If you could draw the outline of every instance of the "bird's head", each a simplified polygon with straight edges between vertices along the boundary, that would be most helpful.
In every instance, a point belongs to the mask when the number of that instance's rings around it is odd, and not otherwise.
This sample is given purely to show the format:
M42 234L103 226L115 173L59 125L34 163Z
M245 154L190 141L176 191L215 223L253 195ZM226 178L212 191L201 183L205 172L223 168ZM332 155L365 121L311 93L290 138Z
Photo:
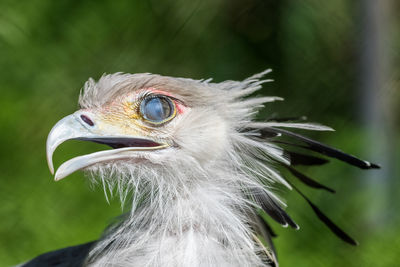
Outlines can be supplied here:
M115 74L102 76L98 82L91 79L84 86L79 101L81 109L59 121L50 132L47 142L47 157L50 170L54 172L52 160L53 152L63 142L72 139L90 141L108 145L112 148L73 158L62 164L55 173L55 179L59 180L78 170L87 170L95 178L100 178L105 189L116 187L123 203L128 193L132 191L132 212L139 210L140 216L133 216L121 225L123 234L142 225L148 232L157 231L157 225L164 225L164 231L184 233L189 225L197 229L201 225L214 225L219 233L228 233L221 239L229 241L239 251L248 240L249 233L245 225L250 221L241 215L251 216L253 230L260 228L264 234L270 230L253 216L266 214L282 225L298 229L298 226L282 208L283 204L273 192L271 184L276 182L295 189L308 203L321 221L343 240L353 245L357 243L338 227L311 202L286 176L282 176L275 168L284 168L303 183L313 188L334 191L294 169L295 165L321 165L327 163L326 159L296 152L300 149L311 151L335 158L363 169L377 169L378 165L362 160L299 134L281 128L292 128L323 131L333 129L318 124L295 122L291 119L271 120L256 123L253 119L264 103L282 99L278 97L247 97L261 88L261 84L268 81L261 79L269 70L241 81L229 81L214 83L209 80L197 80L167 77L150 74ZM120 232L108 236L101 247L106 249L116 239ZM122 246L136 239L134 230L128 240L121 238L118 244ZM207 221L202 220L209 217L209 210L216 216ZM145 202L147 209L135 209ZM184 221L189 217L193 219L189 224ZM151 221L154 228L148 228Z
M84 169L102 173L106 172L125 176L129 174L141 175L161 171L165 174L173 169L187 170L206 169L211 165L220 164L224 161L231 163L237 149L243 150L246 144L242 131L252 119L256 110L266 101L272 101L279 98L257 98L244 100L241 98L261 88L259 79L267 71L241 82L229 81L221 83L213 83L209 80L197 80L167 77L149 74L113 74L104 76L97 82L91 79L86 83L81 93L79 101L81 109L59 121L50 132L47 142L47 157L50 170L54 172L52 160L53 153L58 146L66 140L75 139L89 141L109 145L111 149L76 157L62 164L55 173L55 180L59 180L78 170Z

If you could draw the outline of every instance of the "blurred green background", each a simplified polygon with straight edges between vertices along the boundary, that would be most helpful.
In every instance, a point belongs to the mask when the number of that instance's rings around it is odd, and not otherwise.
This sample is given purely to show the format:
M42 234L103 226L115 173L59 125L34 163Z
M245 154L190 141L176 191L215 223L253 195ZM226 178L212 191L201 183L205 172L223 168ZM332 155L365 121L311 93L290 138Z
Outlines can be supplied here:
M99 78L103 73L126 72L147 72L195 78L214 78L215 82L227 79L241 79L268 68L275 69L270 76L276 82L265 85L262 94L283 96L287 101L267 106L259 117L307 115L310 120L333 126L338 132L312 135L320 140L382 165L383 170L366 172L334 161L323 169L304 169L313 177L338 190L335 196L309 189L304 190L327 214L360 242L360 246L352 247L335 238L315 217L309 207L295 194L282 192L289 205L288 211L301 226L299 232L273 225L279 236L276 243L281 266L397 266L400 261L400 218L399 214L400 161L399 115L400 93L400 2L395 0L332 0L328 1L312 0L158 0L112 1L35 0L23 1L0 0L0 138L1 142L0 159L0 266L8 266L22 262L44 252L97 239L104 228L121 210L117 197L108 205L100 188L92 189L82 173L77 173L66 179L56 183L48 171L45 156L45 143L48 132L58 120L76 110L79 90L88 77ZM92 145L72 142L64 145L55 153L56 166L66 159L93 151Z

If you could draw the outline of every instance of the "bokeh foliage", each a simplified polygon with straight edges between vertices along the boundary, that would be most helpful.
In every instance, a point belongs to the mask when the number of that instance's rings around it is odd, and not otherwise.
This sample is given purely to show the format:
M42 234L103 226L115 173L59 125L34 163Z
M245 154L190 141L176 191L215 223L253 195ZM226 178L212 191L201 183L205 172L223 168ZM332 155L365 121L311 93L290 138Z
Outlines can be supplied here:
M77 109L77 96L84 81L89 77L99 78L103 73L124 72L152 72L166 75L199 78L213 77L217 81L228 79L241 79L267 68L273 68L272 77L276 82L264 86L263 94L284 96L286 102L268 105L259 117L307 115L310 119L333 126L338 132L334 134L313 135L326 142L378 162L380 158L372 152L375 144L369 139L368 128L360 122L359 98L363 91L360 87L359 52L363 44L360 40L360 6L349 0L318 1L270 0L163 0L107 1L37 0L23 1L1 0L0 5L0 123L1 127L0 174L0 266L8 266L22 262L44 252L97 239L108 222L122 212L117 198L107 205L101 188L92 189L81 172L57 183L53 182L45 162L45 141L49 131L56 121ZM297 232L274 225L278 233L277 247L282 266L395 266L399 260L400 236L398 209L399 165L384 166L389 172L367 175L364 171L351 168L337 162L321 170L307 170L311 175L337 189L337 195L333 196L310 190L304 191L336 221L355 236L362 244L358 247L351 247L336 239L323 225L316 221L310 209L294 194L283 193L289 205L288 210L303 228ZM99 149L94 145L74 142L63 145L56 155L56 165L71 157ZM398 127L392 127L394 159L399 159L399 142ZM399 51L399 32L393 31L389 49ZM394 97L398 97L398 84L391 74L387 81L395 88ZM384 182L384 191L375 192L373 186ZM397 114L388 123L396 124L400 121ZM392 57L395 67L399 56L397 51ZM389 173L391 177L380 177ZM394 22L399 30L400 23ZM399 10L398 4L393 11Z

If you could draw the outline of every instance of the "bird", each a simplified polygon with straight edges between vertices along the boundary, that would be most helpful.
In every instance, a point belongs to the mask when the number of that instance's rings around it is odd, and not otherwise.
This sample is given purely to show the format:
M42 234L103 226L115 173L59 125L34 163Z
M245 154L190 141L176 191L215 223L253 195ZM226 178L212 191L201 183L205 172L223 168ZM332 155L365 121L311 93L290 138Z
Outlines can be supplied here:
M279 266L278 258L272 239L277 236L271 226L272 220L284 227L299 229L299 226L285 210L286 205L277 192L277 188L286 187L288 191L297 192L311 208L319 220L338 237L349 244L357 245L357 241L338 226L307 196L300 189L300 185L335 193L333 189L311 178L297 169L298 165L321 166L329 162L328 158L333 158L362 169L379 169L379 165L366 161L300 134L297 130L318 131L334 131L329 127L321 124L308 122L306 117L257 119L257 115L268 103L284 100L280 97L256 95L264 83L271 82L266 76L272 71L268 69L241 81L230 80L216 83L211 79L196 80L187 78L178 78L147 73L133 74L123 73L105 74L97 81L91 78L84 84L79 96L79 110L56 123L49 133L46 145L48 166L56 181L63 179L76 171L83 170L90 181L103 187L107 199L109 192L117 191L122 205L129 207L129 211L117 218L96 241L43 254L21 266L260 266ZM55 170L52 159L54 152L58 146L68 140L80 140L104 144L110 148L73 158L63 163Z

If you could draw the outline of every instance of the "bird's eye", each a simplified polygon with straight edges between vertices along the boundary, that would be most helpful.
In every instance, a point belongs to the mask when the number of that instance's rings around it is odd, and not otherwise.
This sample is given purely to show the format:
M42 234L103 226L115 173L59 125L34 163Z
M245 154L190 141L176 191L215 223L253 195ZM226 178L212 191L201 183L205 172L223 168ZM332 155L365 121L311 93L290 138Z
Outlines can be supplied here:
M140 112L145 120L149 121L150 123L157 124L161 124L167 122L175 116L176 112L175 104L167 97L163 96L154 96L146 98L141 102L140 107Z

